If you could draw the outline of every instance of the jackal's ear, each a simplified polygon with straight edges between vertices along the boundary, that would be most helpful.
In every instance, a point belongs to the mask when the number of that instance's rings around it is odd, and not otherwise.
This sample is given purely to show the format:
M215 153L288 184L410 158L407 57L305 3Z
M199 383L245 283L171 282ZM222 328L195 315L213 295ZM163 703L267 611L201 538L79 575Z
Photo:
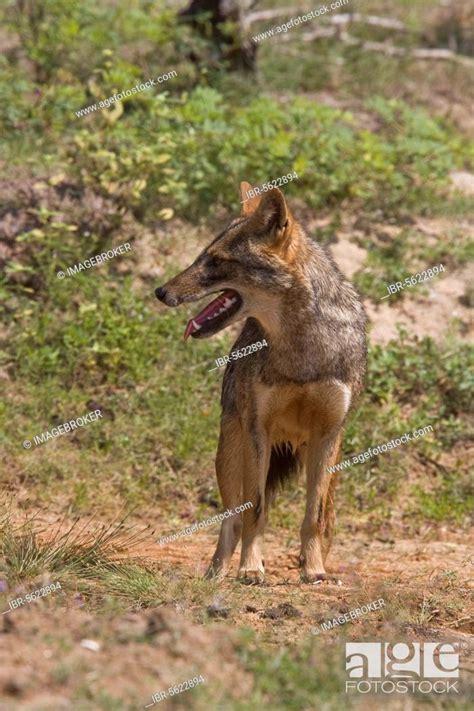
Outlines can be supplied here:
M249 216L254 213L261 201L262 196L258 194L253 197L249 197L249 193L252 189L252 185L246 181L240 182L240 191L241 213L242 216Z
M264 195L254 214L254 218L258 232L263 232L267 234L275 244L282 245L287 241L291 234L294 221L281 190L275 187Z

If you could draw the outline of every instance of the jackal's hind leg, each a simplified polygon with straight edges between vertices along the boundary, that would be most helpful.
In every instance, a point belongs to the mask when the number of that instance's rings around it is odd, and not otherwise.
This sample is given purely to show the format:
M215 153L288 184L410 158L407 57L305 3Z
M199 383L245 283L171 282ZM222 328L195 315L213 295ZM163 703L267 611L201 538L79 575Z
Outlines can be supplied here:
M331 476L327 495L324 508L324 522L322 534L322 550L323 562L325 563L332 544L335 526L335 521L334 494L337 482L337 473L334 473L329 476ZM339 449L329 466L333 466L333 464L337 462Z
M301 529L301 548L300 559L302 570L302 577L305 582L313 582L330 579L325 570L325 563L332 541L335 520L334 511L334 493L335 483L334 474L328 472L328 467L333 466L338 457L341 437L339 432L321 437L314 438L308 448L307 467L307 489L305 517Z

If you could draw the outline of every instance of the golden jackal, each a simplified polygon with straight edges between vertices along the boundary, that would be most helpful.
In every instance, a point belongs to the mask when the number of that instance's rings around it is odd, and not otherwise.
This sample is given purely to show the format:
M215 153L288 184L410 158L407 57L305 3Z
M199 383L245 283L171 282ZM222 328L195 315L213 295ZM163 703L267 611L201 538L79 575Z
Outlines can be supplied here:
M303 580L310 582L326 579L325 562L331 543L335 519L333 496L336 476L327 471L338 459L343 426L351 405L362 388L366 364L365 311L353 286L346 281L326 249L309 239L291 214L282 193L277 188L242 203L242 212L197 258L192 265L155 291L157 298L172 308L217 292L221 293L187 324L185 337L207 338L238 320L245 322L233 349L238 349L265 339L269 346L227 365L223 381L221 428L216 463L217 479L224 507L233 509L243 502L252 502L253 507L224 521L207 575L225 575L238 541L242 538L239 578L251 584L264 580L263 535L269 504L277 485L302 468L306 468L306 508L301 530L300 560ZM251 186L245 182L240 185L242 201Z

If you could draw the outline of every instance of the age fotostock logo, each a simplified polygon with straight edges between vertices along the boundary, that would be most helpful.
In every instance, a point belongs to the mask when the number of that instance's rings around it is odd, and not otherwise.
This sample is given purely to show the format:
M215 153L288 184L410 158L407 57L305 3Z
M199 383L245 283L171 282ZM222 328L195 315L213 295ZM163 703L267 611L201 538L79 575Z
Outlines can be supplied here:
M459 693L457 686L458 682L450 680L459 678L459 643L422 643L418 642L400 643L367 642L359 643L346 643L346 671L350 680L346 680L346 693L350 690L355 690L361 693L405 693L416 691L420 693L443 693L452 692Z

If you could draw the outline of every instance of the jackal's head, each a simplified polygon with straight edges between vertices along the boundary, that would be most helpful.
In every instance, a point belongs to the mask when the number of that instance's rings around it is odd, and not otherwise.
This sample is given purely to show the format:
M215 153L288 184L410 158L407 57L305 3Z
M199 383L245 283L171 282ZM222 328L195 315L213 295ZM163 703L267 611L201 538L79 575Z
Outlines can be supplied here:
M221 234L217 236L189 267L155 291L157 298L167 305L173 307L185 303L199 300L211 294L219 294L188 322L184 337L205 338L211 336L235 322L250 317L264 320L264 316L278 307L279 298L294 282L295 260L300 234L287 206L283 194L276 188L262 195L245 200L245 196L251 188L249 183L243 182L240 187L242 206L241 216L233 221Z

